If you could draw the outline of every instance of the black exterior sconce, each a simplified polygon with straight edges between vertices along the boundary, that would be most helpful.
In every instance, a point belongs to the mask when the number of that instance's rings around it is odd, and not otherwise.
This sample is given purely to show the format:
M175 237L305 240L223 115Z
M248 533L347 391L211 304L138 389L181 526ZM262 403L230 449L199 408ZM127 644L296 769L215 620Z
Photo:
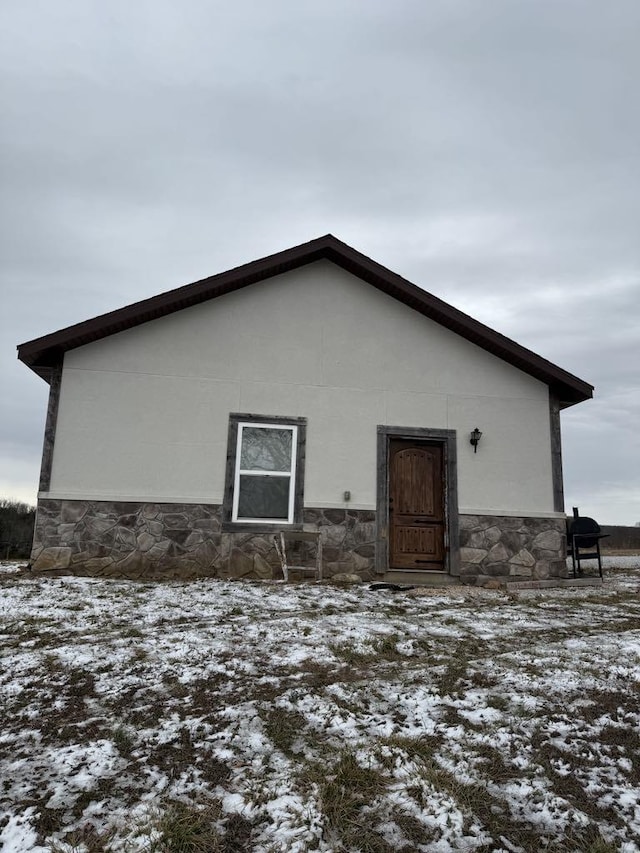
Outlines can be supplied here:
M474 453L478 452L477 451L477 446L482 436L482 432L476 427L470 434L470 443L474 448Z

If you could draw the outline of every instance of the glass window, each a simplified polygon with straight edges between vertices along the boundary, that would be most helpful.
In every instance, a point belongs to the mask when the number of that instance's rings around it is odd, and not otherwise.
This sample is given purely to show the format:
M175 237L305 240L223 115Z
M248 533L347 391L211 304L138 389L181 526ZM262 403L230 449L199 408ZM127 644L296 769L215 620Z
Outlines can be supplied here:
M285 425L239 422L238 427L232 521L267 521L287 523L293 522L297 433L298 427L294 425Z
M292 448L292 428L279 428L243 425L240 461L240 468L246 470L256 470L286 472L290 472L291 468Z

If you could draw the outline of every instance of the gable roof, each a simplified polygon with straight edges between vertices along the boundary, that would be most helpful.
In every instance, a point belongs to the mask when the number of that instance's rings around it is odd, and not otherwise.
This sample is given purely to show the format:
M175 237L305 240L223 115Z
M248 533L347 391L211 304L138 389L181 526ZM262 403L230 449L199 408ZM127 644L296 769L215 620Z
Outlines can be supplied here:
M592 397L594 387L441 300L328 234L306 243L138 302L19 345L18 358L48 382L53 367L60 364L66 351L231 292L322 259L328 260L436 322L548 385L564 408Z

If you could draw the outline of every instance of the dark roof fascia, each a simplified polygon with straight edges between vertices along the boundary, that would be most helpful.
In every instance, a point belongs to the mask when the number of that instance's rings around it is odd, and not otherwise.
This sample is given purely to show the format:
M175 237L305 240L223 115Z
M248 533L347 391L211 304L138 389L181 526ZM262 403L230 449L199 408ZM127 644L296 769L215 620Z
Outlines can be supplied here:
M322 259L328 260L468 340L547 384L565 407L593 397L593 386L571 374L394 273L331 235L326 235L309 242L158 295L22 344L18 346L18 358L47 381L52 367L61 361L66 351L175 312Z
M315 240L186 285L162 293L18 345L18 358L46 380L51 368L61 361L65 352L122 331L239 289L323 258L327 256L323 250L325 238Z

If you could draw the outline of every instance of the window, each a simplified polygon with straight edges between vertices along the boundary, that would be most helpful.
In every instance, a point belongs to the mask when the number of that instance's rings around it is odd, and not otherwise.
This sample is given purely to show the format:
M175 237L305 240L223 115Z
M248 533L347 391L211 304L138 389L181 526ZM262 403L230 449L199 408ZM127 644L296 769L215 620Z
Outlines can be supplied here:
M301 520L305 425L305 419L272 418L232 415L230 421L227 475L227 489L225 493L225 519L231 523L278 524L291 524Z

